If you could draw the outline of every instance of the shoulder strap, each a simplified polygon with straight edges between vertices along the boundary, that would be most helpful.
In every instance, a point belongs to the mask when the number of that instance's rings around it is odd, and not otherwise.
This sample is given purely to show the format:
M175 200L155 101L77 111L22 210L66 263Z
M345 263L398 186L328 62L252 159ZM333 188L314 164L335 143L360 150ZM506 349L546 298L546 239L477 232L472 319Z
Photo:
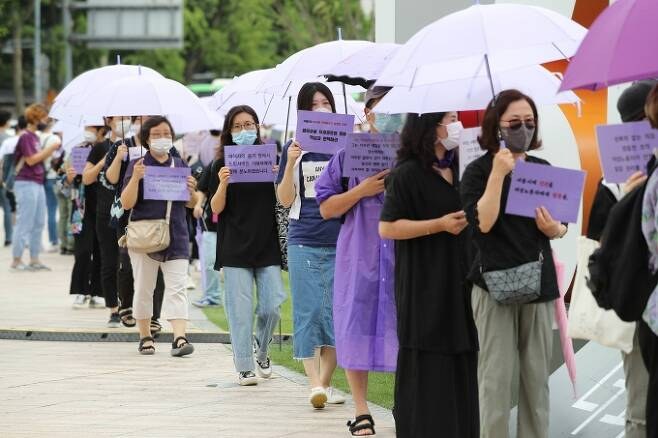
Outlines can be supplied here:
M170 217L172 205L172 201L167 201L166 215L165 218L166 223L169 224L170 222ZM175 166L175 157L171 155L171 160L170 168L174 168Z
M21 157L18 163L16 164L15 169L15 175L18 175L24 166L25 162L25 156Z

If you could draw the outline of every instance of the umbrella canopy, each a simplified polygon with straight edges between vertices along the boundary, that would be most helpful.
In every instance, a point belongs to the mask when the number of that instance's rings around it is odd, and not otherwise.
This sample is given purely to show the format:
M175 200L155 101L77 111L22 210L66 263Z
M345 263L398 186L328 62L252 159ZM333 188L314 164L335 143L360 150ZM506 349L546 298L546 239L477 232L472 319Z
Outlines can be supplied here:
M458 79L482 76L489 77L489 70L493 73L567 58L573 55L586 33L586 29L577 23L557 13L544 8L514 4L493 4L489 5L476 5L446 16L423 28L398 50L377 80L377 85L392 86L418 86Z
M287 87L295 81L301 82L314 81L337 63L356 52L366 48L375 46L374 42L354 40L337 40L332 42L321 43L293 54L283 62L276 67L260 85L258 91L267 92Z
M164 78L161 74L151 68L140 66L118 64L94 69L84 72L72 80L56 97L53 105L50 111L50 117L79 125L84 115L85 108L90 94L96 93L100 89L117 80L141 75L146 76Z
M390 61L401 45L390 43L378 43L373 46L367 47L354 53L323 72L328 81L337 81L352 85L357 85L368 89L379 77L382 71Z
M491 85L488 78L480 76L474 78L455 80L410 88L406 87L394 87L374 108L374 112L387 113L402 113L406 112L423 114L434 112L476 110L484 109L492 98ZM572 92L564 92L556 95L561 83L557 76L540 66L532 66L493 74L492 79L495 93L512 88L517 89L530 96L539 105L573 103L579 103L579 98Z
M96 118L100 116L132 116L161 115L169 117L175 129L181 132L186 132L218 128L219 118L213 116L211 112L197 96L185 86L173 80L139 75L114 81L97 92L91 95L85 109L85 118L82 123L88 118Z
M612 4L597 17L568 67L561 88L565 90L580 88L594 90L621 83L658 77L658 58L655 51L658 44L658 28L655 23L658 12L658 2L654 0L618 0Z

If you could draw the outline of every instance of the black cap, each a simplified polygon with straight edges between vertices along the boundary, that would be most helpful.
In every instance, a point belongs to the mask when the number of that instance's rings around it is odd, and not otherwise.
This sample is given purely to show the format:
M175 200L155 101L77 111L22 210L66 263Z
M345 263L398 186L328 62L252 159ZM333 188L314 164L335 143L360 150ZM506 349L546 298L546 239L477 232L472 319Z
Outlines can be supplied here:
M644 80L642 81L636 81L622 93L617 102L617 108L623 122L628 122L640 120L644 118L644 109L646 100L649 93L653 87L658 81L654 80Z
M368 108L371 100L382 98L384 96L392 89L392 87L378 86L371 86L367 91L364 98L365 104Z

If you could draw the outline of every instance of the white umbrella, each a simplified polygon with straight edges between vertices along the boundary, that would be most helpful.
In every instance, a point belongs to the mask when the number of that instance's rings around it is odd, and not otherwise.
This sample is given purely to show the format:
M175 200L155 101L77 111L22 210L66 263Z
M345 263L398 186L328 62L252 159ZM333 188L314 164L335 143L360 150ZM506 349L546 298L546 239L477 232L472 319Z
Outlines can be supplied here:
M395 87L379 102L373 111L383 113L425 113L449 111L477 110L484 109L492 98L491 83L487 77L478 76L474 78L453 80L424 86L404 87ZM578 96L572 92L565 92L557 94L561 81L556 76L541 66L532 66L523 68L501 72L493 75L492 80L495 93L512 88L517 89L529 96L539 105L574 103L580 103Z
M368 41L346 40L338 40L319 44L300 51L292 55L279 65L275 69L259 86L259 91L287 95L287 88L296 82L316 81L319 76L323 75L324 71L352 54L368 47L372 47L376 44ZM347 113L347 102L345 98L343 109Z
M185 132L217 128L218 119L212 116L211 112L195 94L183 85L173 80L140 75L114 81L96 93L90 96L89 101L85 109L86 116L83 122L89 118L96 118L100 116L123 116L162 115L170 118L176 131Z
M489 5L476 5L446 16L423 28L398 50L380 76L376 85L397 86L418 86L458 79L483 76L487 77L498 72L567 58L574 55L586 32L583 26L557 13L544 8L514 4L493 4Z
M50 116L58 120L62 120L79 125L84 114L85 107L90 95L95 93L100 89L106 86L116 80L141 75L163 78L161 74L151 68L140 66L118 64L94 69L84 72L72 80L56 97L53 105L50 111Z
M272 68L270 69L258 70L252 71L236 77L219 91L212 96L213 109L218 109L224 106L225 101L236 93L243 92L253 92L254 94L258 92L260 86L267 76L275 70Z
M55 133L60 133L62 137L62 148L68 153L75 146L83 142L84 140L84 126L79 126L75 124L60 120L59 120L52 127L51 131ZM105 124L103 118L99 118L95 120L89 120L88 126L102 126Z
M322 74L326 76L329 81L338 81L352 85L359 85L367 88L374 80L378 79L380 74L390 61L401 45L392 43L376 43L375 45L367 47L358 51L347 57L328 69L324 70Z

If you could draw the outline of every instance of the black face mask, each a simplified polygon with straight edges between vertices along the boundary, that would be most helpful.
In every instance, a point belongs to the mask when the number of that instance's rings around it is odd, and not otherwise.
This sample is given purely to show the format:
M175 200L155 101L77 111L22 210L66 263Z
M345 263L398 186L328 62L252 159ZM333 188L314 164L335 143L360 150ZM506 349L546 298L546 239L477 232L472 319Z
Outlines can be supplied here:
M38 131L42 131L46 129L47 128L47 124L45 123L38 123L37 125L37 129Z

